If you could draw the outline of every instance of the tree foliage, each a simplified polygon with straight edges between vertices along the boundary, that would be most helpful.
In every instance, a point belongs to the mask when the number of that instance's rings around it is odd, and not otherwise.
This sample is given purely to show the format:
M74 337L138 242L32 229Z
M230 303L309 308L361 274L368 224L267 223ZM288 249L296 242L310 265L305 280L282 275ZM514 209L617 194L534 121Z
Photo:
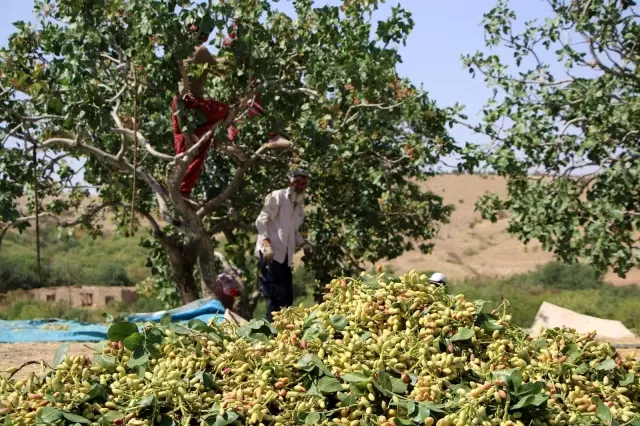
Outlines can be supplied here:
M95 188L101 201L92 208L108 207L116 212L115 219L123 231L129 227L133 181L137 179L134 210L152 224L157 251L151 261L158 273L169 273L178 284L198 271L205 290L212 279L212 236L225 233L234 262L244 266L253 243L253 223L266 193L286 185L286 175L291 167L307 166L312 176L305 227L309 238L317 243L317 254L307 262L319 279L359 269L364 261L392 258L412 247L408 240L421 240L420 250L429 251L439 223L447 221L452 209L439 197L422 189L419 182L430 175L430 167L456 148L445 130L453 111L437 108L424 90L399 77L396 67L401 60L396 46L405 43L414 23L408 10L394 6L388 19L372 24L371 16L379 1L350 1L341 6L315 7L312 0L293 1L295 13L290 16L274 8L274 2L263 0L234 0L204 3L164 0L126 0L82 2L73 0L35 1L36 24L18 23L0 62L0 120L4 136L11 135L16 144L5 141L2 147L0 218L6 228L25 223L15 201L31 185L24 166L35 143L40 153L36 168L41 192L54 200L42 209L55 215L76 207L88 193L71 179L79 169L72 164L82 164L85 181ZM213 27L209 49L227 61L214 70L206 95L230 103L230 116L215 127L215 141L193 198L202 206L195 212L184 201L177 190L187 164L204 139L189 148L184 156L174 156L171 128L171 103L181 77L177 63L191 54L196 40L186 31L190 23ZM178 230L156 220L158 207L170 211L185 224ZM259 119L241 120L258 94L265 111ZM234 145L227 141L225 130L230 123L240 130ZM91 224L91 211L61 225ZM194 297L192 282L190 292L181 291L182 300ZM273 134L281 136L278 143L266 143ZM188 68L190 78L203 70ZM136 116L139 133L134 132Z
M640 104L638 97L640 82L637 66L640 59L638 9L634 0L546 1L553 15L544 21L519 22L508 1L502 0L484 17L486 45L491 49L505 49L512 54L513 64L504 59L512 57L480 52L463 58L472 74L480 73L495 93L484 108L483 122L472 129L490 136L493 143L490 149L469 146L465 151L466 167L474 167L484 163L508 179L508 196L502 199L493 193L481 198L476 207L487 217L494 220L501 209L512 210L509 230L526 242L537 238L546 250L552 251L565 261L574 262L582 258L602 270L612 267L620 277L640 263L638 232L640 223ZM532 171L539 172L539 177L530 176Z

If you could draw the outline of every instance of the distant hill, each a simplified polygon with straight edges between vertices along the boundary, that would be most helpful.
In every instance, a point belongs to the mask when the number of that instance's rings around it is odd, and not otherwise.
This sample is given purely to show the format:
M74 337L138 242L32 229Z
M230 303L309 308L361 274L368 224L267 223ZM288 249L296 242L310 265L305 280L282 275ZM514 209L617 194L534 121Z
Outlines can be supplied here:
M474 211L477 198L487 192L495 192L506 196L506 181L499 176L461 175L447 174L434 177L427 182L425 186L435 193L441 195L446 203L454 205L456 210L452 215L451 222L443 226L438 237L435 241L435 248L431 256L426 256L417 251L409 252L387 263L398 273L410 270L437 270L452 278L506 276L533 270L538 265L546 264L554 259L554 254L543 251L537 240L525 245L515 237L507 234L508 219L506 215L495 224L482 219L479 213ZM640 284L640 270L634 268L624 280L613 273L607 274L605 280L617 285Z

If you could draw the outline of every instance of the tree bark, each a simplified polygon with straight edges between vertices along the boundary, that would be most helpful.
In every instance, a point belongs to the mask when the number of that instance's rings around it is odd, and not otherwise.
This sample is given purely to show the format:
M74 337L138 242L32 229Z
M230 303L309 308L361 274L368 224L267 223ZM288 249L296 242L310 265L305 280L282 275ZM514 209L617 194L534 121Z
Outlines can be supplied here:
M234 298L230 296L225 295L217 281L217 277L220 271L212 242L206 234L200 241L198 257L198 263L201 279L201 286L204 298L215 298L221 301L225 309L233 310Z
M192 302L199 298L197 285L194 277L194 273L198 255L197 244L193 243L187 244L181 242L174 239L165 238L162 243L167 252L169 262L179 295L181 300L184 304Z

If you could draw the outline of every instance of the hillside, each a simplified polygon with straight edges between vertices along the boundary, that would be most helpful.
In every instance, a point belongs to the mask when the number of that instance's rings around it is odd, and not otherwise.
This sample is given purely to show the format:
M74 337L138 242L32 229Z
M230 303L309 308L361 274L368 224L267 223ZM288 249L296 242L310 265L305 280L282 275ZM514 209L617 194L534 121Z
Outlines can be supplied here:
M527 245L507 233L508 218L504 217L494 224L481 218L479 213L473 210L477 197L487 192L494 192L506 195L506 180L496 176L476 176L447 174L431 178L425 186L437 194L443 196L445 203L454 205L456 209L449 224L444 225L435 243L435 248L431 256L426 256L417 251L406 253L402 256L387 263L399 274L411 269L420 270L437 270L452 278L507 276L532 270L537 266L554 260L553 253L543 252L539 242L531 242ZM624 280L613 273L608 273L605 280L617 285L640 284L640 270L634 268Z
M543 252L539 243L535 242L525 245L516 238L509 235L506 231L508 218L504 217L494 224L481 219L479 214L473 210L477 197L487 192L506 193L505 180L496 176L476 176L447 174L432 178L426 183L425 187L444 197L445 202L454 205L455 209L450 223L443 226L439 236L436 240L434 252L426 256L417 251L409 252L400 257L384 263L400 274L412 269L419 270L439 270L451 279L506 276L529 271L554 259L551 253ZM138 238L123 240L112 235L114 228L107 213L102 215L101 220L109 240L119 240L114 249L119 255L127 257L128 268L135 268L135 279L145 270L143 251L137 245ZM606 280L617 285L640 284L640 270L636 269L629 273L627 279L622 279L611 273L607 274ZM12 244L11 237L3 250L3 256L7 255L7 251L11 251ZM27 247L22 245L20 252L24 257ZM94 241L91 246L100 246L99 241ZM302 253L297 254L298 263ZM85 255L91 257L91 251Z

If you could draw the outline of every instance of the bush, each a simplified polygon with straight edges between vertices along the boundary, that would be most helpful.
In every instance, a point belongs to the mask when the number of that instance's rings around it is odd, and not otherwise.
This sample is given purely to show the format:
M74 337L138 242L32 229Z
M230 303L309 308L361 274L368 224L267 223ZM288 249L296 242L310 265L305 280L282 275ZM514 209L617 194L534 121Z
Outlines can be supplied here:
M605 284L603 280L603 275L590 266L582 264L575 264L569 265L558 262L552 262L538 268L534 273L530 274L530 278L534 283L538 283L548 288L563 289L593 289L600 288Z
M619 320L629 328L635 328L640 316L637 308L640 304L640 287L636 286L618 287L604 283L602 276L587 265L569 265L553 262L542 266L532 272L504 278L460 280L451 284L451 293L462 293L473 299L488 300L487 309L493 309L500 304L503 297L511 303L514 323L525 328L530 327L541 304L545 301L579 313L606 319Z
M41 230L41 286L82 285L106 285L129 286L135 284L148 276L150 271L145 266L146 250L139 246L138 238L124 238L113 234L93 240L90 236L82 235L75 237L65 235L59 238L54 227L43 226ZM35 249L36 245L34 233L30 229L22 234L11 232L6 235L0 255L0 291L35 288L39 286L36 276L36 258Z

